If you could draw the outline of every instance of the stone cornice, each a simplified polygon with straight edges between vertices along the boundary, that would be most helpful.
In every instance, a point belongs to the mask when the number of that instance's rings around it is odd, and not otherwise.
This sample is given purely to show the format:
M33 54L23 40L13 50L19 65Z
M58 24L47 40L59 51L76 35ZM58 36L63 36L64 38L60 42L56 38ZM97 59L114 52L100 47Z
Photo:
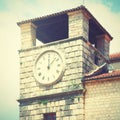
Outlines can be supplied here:
M51 99L60 97L58 98L61 98L67 96L73 95L82 94L84 91L84 89L82 88L78 89L76 89L69 91L67 91L59 93L52 94L39 96L27 98L21 99L16 100L20 103L28 102L32 102L38 100Z
M35 49L42 48L48 46L54 45L67 42L76 40L80 39L81 40L86 41L84 37L82 36L77 36L79 37L69 38L65 39L56 41L57 42L52 42L48 43L38 46L28 48L19 50L19 52L23 52L28 51Z

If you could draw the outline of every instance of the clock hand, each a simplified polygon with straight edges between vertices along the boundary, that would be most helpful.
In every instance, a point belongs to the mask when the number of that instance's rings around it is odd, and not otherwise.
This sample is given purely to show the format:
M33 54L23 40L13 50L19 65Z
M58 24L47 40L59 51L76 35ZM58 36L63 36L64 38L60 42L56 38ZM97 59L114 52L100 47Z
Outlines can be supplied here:
M50 65L48 64L47 68L50 69Z
M47 68L50 69L50 54L48 54L48 64Z
M55 57L50 64L51 65L52 65L56 58L57 57Z
M50 69L50 65L52 65L56 58L56 56L52 61L51 63L49 60L47 68Z

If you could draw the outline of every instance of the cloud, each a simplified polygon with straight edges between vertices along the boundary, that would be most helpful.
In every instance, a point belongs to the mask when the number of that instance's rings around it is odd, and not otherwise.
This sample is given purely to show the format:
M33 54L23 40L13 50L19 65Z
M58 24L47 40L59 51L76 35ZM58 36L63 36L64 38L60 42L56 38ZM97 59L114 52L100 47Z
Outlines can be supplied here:
M17 19L20 20L25 19L29 19L35 17L44 15L52 13L66 9L72 8L77 6L81 5L82 1L83 0L56 0L58 1L54 0L50 0L52 1L46 0L37 0L33 1L25 0L5 0L4 3L5 3L7 8L9 11L10 12L15 15L16 15Z
M19 83L19 62L17 50L19 48L20 44L19 37L20 37L19 33L19 29L16 24L16 16L9 12L5 11L1 12L0 13L0 18L1 16L0 23L0 44L0 56L1 54L0 63L0 100L0 119L2 120L6 120L11 119L17 116L18 118L18 104L16 100L18 96L19 87L18 89Z
M7 10L6 1L4 0L0 0L0 11L6 11Z

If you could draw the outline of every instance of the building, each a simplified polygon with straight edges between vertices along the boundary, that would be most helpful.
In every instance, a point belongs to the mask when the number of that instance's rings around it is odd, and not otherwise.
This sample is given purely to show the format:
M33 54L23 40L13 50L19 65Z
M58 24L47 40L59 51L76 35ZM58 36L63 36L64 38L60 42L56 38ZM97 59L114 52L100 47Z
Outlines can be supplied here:
M114 69L117 70L119 70L120 68L120 52L113 54L110 55L110 62L112 66L113 71Z
M98 119L107 120L109 119L114 120L118 120L120 117L119 113L120 111L120 84L120 71L109 72L109 65L111 60L109 58L109 45L112 37L105 29L95 18L83 5L79 7L67 10L53 14L23 21L17 23L21 29L21 50L19 50L20 60L20 97L18 101L20 104L20 120L94 120ZM35 45L37 40L43 43L38 46Z
M86 120L94 120L99 119L106 120L110 119L111 120L119 120L120 118L119 111L120 113L120 53L110 54L110 66L109 73L104 73L99 75L93 76L88 77L83 81L86 89L85 100L85 116Z

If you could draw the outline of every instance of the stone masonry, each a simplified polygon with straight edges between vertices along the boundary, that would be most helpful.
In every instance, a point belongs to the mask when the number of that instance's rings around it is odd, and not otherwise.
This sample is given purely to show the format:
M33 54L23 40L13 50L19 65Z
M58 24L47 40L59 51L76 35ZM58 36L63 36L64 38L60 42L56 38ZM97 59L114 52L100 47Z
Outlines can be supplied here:
M84 118L83 97L83 87L81 83L81 79L83 75L86 71L88 71L93 68L92 67L91 63L93 63L91 58L86 56L91 56L91 51L90 53L89 48L86 44L84 40L85 38L88 39L88 21L81 11L73 13L75 12L68 13L69 17L69 39L66 39L59 41L51 43L45 44L39 47L34 47L35 43L36 35L36 29L37 27L31 23L25 23L21 25L20 24L21 30L21 46L22 50L20 50L20 104L20 120L42 120L45 113L51 113L55 112L57 120L73 120L80 119L82 120ZM36 81L34 77L33 68L36 57L41 53L41 51L49 49L54 49L58 49L58 50L62 52L65 59L65 70L64 75L60 82L51 86L42 86L38 83Z
M108 77L110 78L105 78L97 80L98 79L94 80L86 81L85 84L86 91L85 98L85 120L119 120L120 118L120 86L120 77L116 78L114 77L112 78Z
M90 56L88 60L87 54L89 53L88 48L83 47L85 43L84 41L78 38L76 39L69 39L65 41L64 40L59 42L54 43L50 43L43 46L37 47L32 48L20 51L20 100L24 99L31 98L39 96L44 96L56 94L73 91L77 89L80 91L83 89L81 82L82 74L84 73L84 69L83 68L88 66L88 70L91 69L91 61ZM78 117L82 119L83 111L83 99L82 95L79 91L76 95L68 95L68 98L63 98L66 96L62 96L62 98L57 98L53 99L53 100L46 98L43 99L42 102L47 101L46 105L40 104L39 104L41 100L37 100L34 102L29 103L24 103L20 105L21 113L20 111L21 120L23 120L26 115L26 119L29 118L33 119L35 117L36 120L41 118L43 113L50 112L56 112L57 114L57 118L59 118L58 114L60 114L60 109L62 105L63 109L62 110L64 114L65 115L62 115L65 120L68 118L72 119ZM33 74L33 67L35 60L35 59L40 53L43 49L53 48L53 47L62 51L64 54L66 64L65 69L66 67L65 72L63 77L60 82L52 86L48 87L44 87L39 85L36 81ZM67 111L64 107L68 104L69 104ZM67 101L71 100L72 98L73 102L71 103L65 101ZM33 107L28 107L31 106L37 106L37 109ZM80 104L80 108L77 110L77 108ZM49 108L46 107L47 104L49 105ZM54 111L53 109L47 110L50 108L54 108ZM41 110L41 112L37 113L37 112ZM35 114L38 114L36 118ZM85 62L85 58L86 60L88 62ZM72 110L68 108L71 108L72 106ZM55 100L55 99L59 99L60 100ZM44 112L42 112L43 108ZM75 112L76 110L79 112ZM71 111L70 114L69 110ZM68 112L68 113L66 113L64 112Z
M105 113L106 109L109 111L108 106L113 103L109 102L110 97L107 93L111 93L111 100L119 100L119 96L117 91L115 95L118 97L114 97L113 92L118 90L116 86L114 89L113 85L118 85L116 79L114 82L110 81L89 81L83 82L85 74L91 72L89 71L95 70L96 66L93 55L95 54L95 49L92 48L89 42L90 18L87 12L86 13L84 7L83 10L77 9L69 11L65 14L68 18L68 38L62 39L63 40L53 41L36 47L36 34L38 30L34 20L32 22L28 20L21 23L19 25L21 29L21 50L19 50L20 62L20 96L19 100L20 106L20 120L44 120L44 114L49 113L56 113L56 119L59 120L91 120L91 119L95 120L97 119L102 120L106 120L111 116L110 114L104 115L101 113ZM63 77L55 84L48 86L43 86L37 82L34 76L34 70L33 72L34 64L36 59L40 54L43 50L47 50L49 49L55 49L61 52L65 59L65 69ZM108 54L109 56L109 36L108 38L103 35L97 38L99 43L97 47L99 51L103 48L104 52L102 51L106 59L109 59ZM103 64L106 61L101 61L99 65ZM114 112L110 112L114 114L115 117L116 113ZM117 113L120 111L116 108ZM100 25L95 23L97 27ZM95 18L93 21L94 22ZM103 31L102 32L104 35ZM94 33L97 34L99 33ZM110 119L113 120L115 119Z

